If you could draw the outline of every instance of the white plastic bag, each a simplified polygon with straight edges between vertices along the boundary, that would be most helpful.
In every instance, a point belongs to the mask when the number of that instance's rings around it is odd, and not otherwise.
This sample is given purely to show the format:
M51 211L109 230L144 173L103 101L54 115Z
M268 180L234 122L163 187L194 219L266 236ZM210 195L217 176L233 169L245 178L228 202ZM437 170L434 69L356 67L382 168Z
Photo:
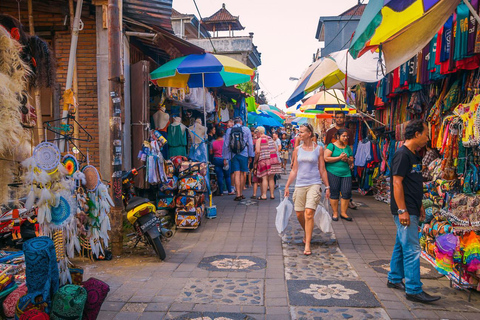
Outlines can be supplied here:
M275 223L276 228L279 234L283 233L288 224L288 221L292 213L293 209L293 205L289 200L287 196L276 208L277 212Z
M323 192L322 195L322 200L318 206L315 212L314 218L314 222L317 227L325 233L329 233L333 232L332 224L332 220L329 211L329 201L327 197L325 196L325 192Z

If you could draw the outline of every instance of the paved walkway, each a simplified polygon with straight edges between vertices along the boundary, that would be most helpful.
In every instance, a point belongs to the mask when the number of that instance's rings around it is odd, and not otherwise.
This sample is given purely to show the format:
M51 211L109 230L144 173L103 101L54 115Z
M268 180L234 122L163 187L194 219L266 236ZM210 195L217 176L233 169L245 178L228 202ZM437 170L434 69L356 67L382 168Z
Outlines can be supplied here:
M232 196L215 197L219 217L212 220L205 219L198 230L181 230L166 244L167 258L163 263L155 259L149 248L140 249L109 262L83 263L86 269L85 278L93 276L108 282L111 289L98 319L276 319L413 319L477 319L480 308L480 294L474 292L470 303L466 292L449 288L449 282L426 263L422 264L425 290L430 293L441 294L443 299L433 305L424 305L405 301L403 293L386 287L386 273L394 240L395 228L387 205L377 202L371 197L355 197L364 204L357 210L350 213L354 218L353 222L333 222L335 234L329 237L315 230L312 256L303 256L302 231L294 215L282 239L277 234L274 223L281 190L276 190L276 200L234 202ZM251 188L244 195L251 196Z

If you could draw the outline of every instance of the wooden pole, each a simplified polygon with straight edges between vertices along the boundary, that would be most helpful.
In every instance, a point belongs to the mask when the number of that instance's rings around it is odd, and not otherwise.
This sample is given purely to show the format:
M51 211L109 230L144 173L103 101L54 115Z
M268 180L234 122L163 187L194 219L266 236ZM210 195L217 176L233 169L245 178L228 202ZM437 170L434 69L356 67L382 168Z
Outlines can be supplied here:
M76 56L75 54L74 61L73 82L73 90L74 96L78 97L78 87L77 70L76 66L77 62ZM73 23L75 16L74 5L73 0L69 0L70 23L71 32L72 30L73 32ZM76 110L75 111L75 118L76 122L74 124L74 139L78 139L79 137L79 129L78 125L79 119L79 113L78 109ZM80 146L80 141L76 140L76 142L77 146Z
M37 118L36 128L37 128L38 143L43 141L44 137L43 126L43 122L41 104L41 93L39 88L35 87L34 89L35 107ZM30 35L33 36L35 35L34 27L33 10L33 0L28 0L28 11L29 29ZM32 141L33 143L33 138Z
M110 109L109 113L110 119L110 142L112 150L110 154L110 163L112 166L111 192L114 205L111 209L110 215L111 227L111 235L112 251L113 255L120 255L123 251L123 237L122 233L123 215L122 188L122 157L123 147L121 126L123 105L123 73L121 60L122 44L122 32L120 6L120 0L108 0L108 17L109 21L108 26L109 64L109 73Z

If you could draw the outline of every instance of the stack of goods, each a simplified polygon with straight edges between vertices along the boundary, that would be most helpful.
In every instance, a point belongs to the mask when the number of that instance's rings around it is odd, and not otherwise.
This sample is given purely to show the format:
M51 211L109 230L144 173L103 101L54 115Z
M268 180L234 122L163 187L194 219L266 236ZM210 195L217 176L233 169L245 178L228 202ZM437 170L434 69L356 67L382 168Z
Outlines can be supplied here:
M375 181L374 190L374 198L378 201L384 202L385 203L390 204L390 199L391 195L390 190L390 177L388 177L383 175L378 177Z
M82 283L59 286L59 271L55 254L55 245L49 237L37 237L24 242L25 259L22 252L9 253L1 251L1 265L0 286L4 287L0 294L0 299L3 299L3 315L8 318L23 319L83 319L92 320L97 318L101 307L109 291L109 286L102 281L92 278Z
M205 203L206 181L205 176L207 172L207 165L203 162L196 162L188 161L185 157L177 156L165 162L165 172L167 176L167 181L161 184L157 200L157 209L162 210L175 210L175 219L177 228L195 229L199 226L205 210L204 201Z
M478 206L480 202L480 196L463 194L458 192L459 187L456 182L438 179L434 182L425 183L427 200L423 201L426 212L426 219L422 229L421 245L424 252L424 257L434 265L440 273L454 279L458 285L480 289L480 246Z

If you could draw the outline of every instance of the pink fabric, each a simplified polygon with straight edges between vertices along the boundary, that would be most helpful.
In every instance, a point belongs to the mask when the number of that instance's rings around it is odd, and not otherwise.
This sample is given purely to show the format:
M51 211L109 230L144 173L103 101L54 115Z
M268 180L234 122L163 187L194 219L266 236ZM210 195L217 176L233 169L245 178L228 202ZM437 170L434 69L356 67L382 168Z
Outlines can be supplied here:
M18 300L27 293L28 290L26 284L25 284L20 285L20 286L7 296L3 303L4 312L7 317L14 317L15 315L15 311Z
M224 141L223 139L219 140L216 140L212 142L212 148L214 157L222 158L222 154Z

